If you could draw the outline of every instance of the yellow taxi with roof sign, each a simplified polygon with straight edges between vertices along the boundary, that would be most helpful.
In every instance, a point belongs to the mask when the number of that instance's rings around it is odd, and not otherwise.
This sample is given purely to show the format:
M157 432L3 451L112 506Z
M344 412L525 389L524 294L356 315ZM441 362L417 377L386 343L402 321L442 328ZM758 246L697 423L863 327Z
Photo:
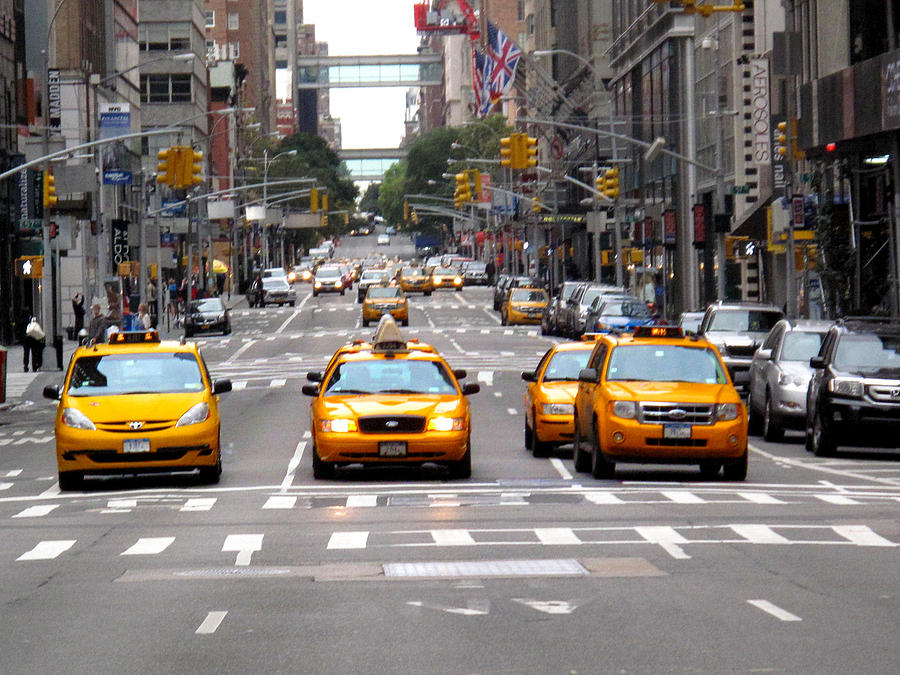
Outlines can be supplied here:
M55 436L60 489L69 490L81 487L85 474L112 474L196 470L204 482L217 483L222 469L220 443L219 395L232 390L229 379L212 380L196 343L160 341L157 331L115 332L108 342L79 347L73 354L62 387L44 387L44 397L59 401L55 423Z
M511 290L501 308L501 324L506 325L529 324L540 324L543 311L549 302L549 297L546 291L540 288L518 287Z
M433 290L450 289L454 289L459 292L462 292L464 281L457 269L449 266L440 266L434 268L431 273L431 282Z
M711 343L696 337L686 338L678 326L646 326L636 328L632 334L598 336L586 367L579 374L579 387L575 397L574 454L576 471L590 471L595 478L613 478L616 463L698 464L704 477L713 478L723 471L725 480L745 480L748 468L746 408L734 387L719 353Z
M433 286L431 277L422 267L414 266L404 266L401 270L399 278L399 283L404 292L422 292L425 296L430 296L433 290Z
M574 439L574 401L578 388L578 374L586 365L594 347L593 340L579 342L566 342L555 345L544 354L534 371L522 371L522 379L527 383L524 395L525 425L525 444L535 457L547 457L554 446L569 443Z
M474 383L461 385L458 380L465 377L465 371L451 369L443 358L430 346L405 341L392 317L386 315L381 319L373 341L346 348L333 359L324 373L310 372L307 378L319 384L304 385L303 394L313 397L310 407L313 473L315 478L332 478L337 467L355 464L367 466L391 464L416 465L435 463L447 466L453 478L468 478L471 474L470 410L466 396L479 392L480 386Z
M362 307L362 324L365 328L373 321L378 322L383 315L390 315L404 326L408 326L408 301L401 287L392 285L386 286L373 285L368 288Z

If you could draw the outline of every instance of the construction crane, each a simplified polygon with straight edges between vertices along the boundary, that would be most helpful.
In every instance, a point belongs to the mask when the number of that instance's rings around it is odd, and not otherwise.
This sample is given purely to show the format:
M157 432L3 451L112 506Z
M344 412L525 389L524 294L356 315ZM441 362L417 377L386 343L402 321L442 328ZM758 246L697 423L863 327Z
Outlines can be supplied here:
M466 0L454 0L459 9L450 9L451 0L426 0L414 5L414 20L418 36L423 36L437 34L463 34L468 35L471 41L479 40L480 34L478 16Z

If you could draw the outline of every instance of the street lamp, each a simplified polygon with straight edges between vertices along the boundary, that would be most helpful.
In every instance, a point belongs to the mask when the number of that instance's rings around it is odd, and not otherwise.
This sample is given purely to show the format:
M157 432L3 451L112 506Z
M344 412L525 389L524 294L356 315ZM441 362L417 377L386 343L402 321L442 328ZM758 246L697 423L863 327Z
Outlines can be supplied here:
M298 153L297 149L294 149L278 153L269 160L268 153L268 148L264 148L264 165L263 188L263 200L264 214L268 205L268 174L269 168L274 161L283 156L294 156ZM269 238L267 234L264 241L265 243L264 257L268 265L269 261ZM282 254L281 259L283 265L284 263L283 245L284 243L282 231ZM263 223L264 230L268 226L265 219Z

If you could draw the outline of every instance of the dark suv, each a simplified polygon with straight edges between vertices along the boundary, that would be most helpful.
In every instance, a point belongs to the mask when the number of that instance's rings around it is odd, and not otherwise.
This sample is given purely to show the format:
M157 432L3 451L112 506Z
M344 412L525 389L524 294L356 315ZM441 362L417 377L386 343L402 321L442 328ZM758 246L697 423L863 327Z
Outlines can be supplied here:
M837 321L827 333L818 355L809 359L814 372L807 391L806 448L819 456L831 456L839 445L899 445L900 419L900 321L880 318L846 318Z
M775 306L756 303L735 303L718 301L708 306L698 330L699 335L716 346L728 370L735 387L741 388L749 384L749 371L754 354L776 323L783 318L783 312Z

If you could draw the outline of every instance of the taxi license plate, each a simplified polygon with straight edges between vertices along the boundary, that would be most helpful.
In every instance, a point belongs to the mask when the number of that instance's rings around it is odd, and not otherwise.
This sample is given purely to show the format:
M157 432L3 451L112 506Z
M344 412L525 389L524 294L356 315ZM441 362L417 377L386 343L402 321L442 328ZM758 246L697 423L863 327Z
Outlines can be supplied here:
M123 453L129 454L134 453L150 453L150 443L149 439L128 439L123 441Z
M399 457L406 456L407 452L407 442L380 442L378 447L379 449L379 456L384 457Z
M674 439L687 439L691 438L691 430L692 428L690 424L663 424L663 438Z

